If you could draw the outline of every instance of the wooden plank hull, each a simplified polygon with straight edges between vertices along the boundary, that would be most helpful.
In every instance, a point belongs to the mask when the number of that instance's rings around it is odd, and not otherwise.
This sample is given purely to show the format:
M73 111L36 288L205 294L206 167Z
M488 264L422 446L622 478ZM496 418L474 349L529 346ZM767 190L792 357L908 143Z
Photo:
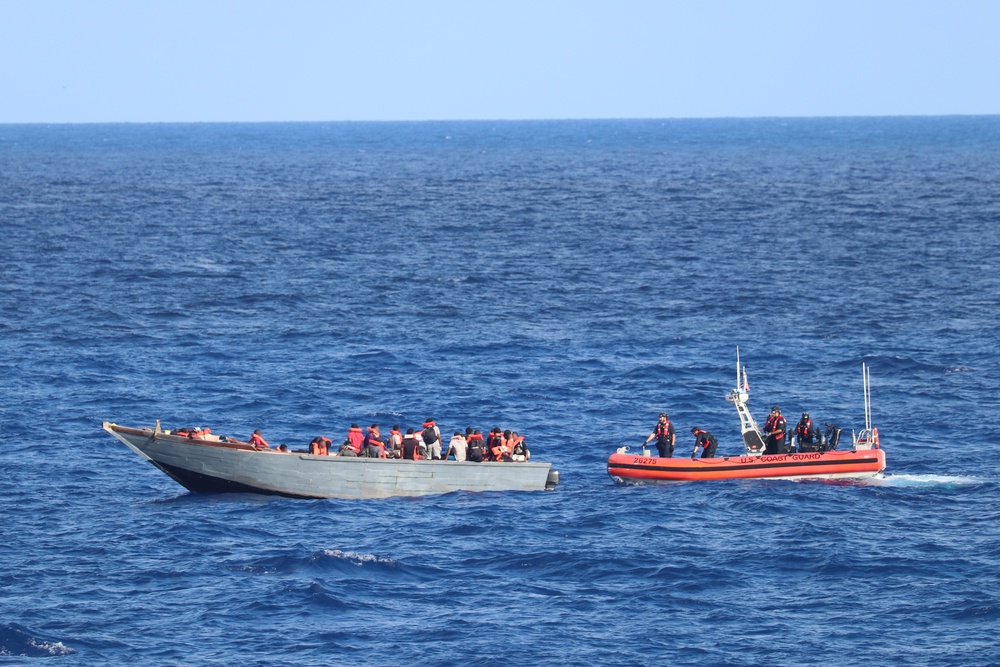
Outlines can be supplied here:
M397 496L415 496L462 491L536 491L554 488L559 475L550 469L552 464L540 462L491 462L419 461L310 455L302 452L257 451L248 443L229 439L217 440L193 439L147 429L129 428L105 422L102 428L189 490L202 493L225 492L250 492L304 498L383 498Z
M669 481L667 482L757 478L810 479L828 479L873 477L880 474L887 466L884 450L871 448L870 450L817 452L755 456L747 455L701 459L649 457L615 453L610 456L607 465L608 474L618 481L635 483Z

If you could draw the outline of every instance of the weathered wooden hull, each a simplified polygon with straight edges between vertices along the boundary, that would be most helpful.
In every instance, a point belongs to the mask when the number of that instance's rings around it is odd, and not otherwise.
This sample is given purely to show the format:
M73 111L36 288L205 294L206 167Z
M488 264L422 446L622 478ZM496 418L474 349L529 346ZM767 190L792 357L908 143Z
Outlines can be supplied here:
M538 491L553 488L558 482L558 473L550 470L551 464L538 462L484 463L445 461L419 461L310 455L302 452L257 451L248 443L227 439L218 441L187 438L148 429L129 428L106 422L101 427L190 491L206 493L229 492L248 492L304 498L383 498L397 496L416 496L462 491Z
M616 453L609 457L607 468L609 474L617 481L637 483L664 481L668 482L748 478L829 479L875 477L886 468L884 449L857 450L751 456L736 456L702 459L650 457Z

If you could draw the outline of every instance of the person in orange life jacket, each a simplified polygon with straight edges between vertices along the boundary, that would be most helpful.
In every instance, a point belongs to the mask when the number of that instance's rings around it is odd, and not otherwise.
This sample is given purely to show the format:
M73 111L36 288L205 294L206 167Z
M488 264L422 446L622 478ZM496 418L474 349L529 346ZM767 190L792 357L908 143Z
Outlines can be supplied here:
M530 459L530 452L526 446L524 436L520 436L517 432L512 432L511 458L515 461L526 461Z
M437 460L441 459L442 450L441 437L440 431L432 418L427 418L423 424L423 430L422 435L423 441L427 448L427 458Z
M348 448L352 454L347 454L356 456L360 455L364 442L364 434L359 426L355 423L352 423L347 438L347 444Z
M419 452L420 444L412 428L408 428L406 434L402 440L402 459L417 460L422 458Z
M379 432L379 424L372 424L367 430L363 441L365 454L368 458L385 458L385 448Z
M499 437L494 439L494 443L491 449L494 461L503 461L508 462L512 460L511 456L512 446L512 432L508 429L499 434Z
M388 445L389 444L392 458L402 458L402 435L399 424L393 426L390 432Z
M456 430L450 440L448 450L444 458L448 459L449 456L454 456L454 461L462 462L466 460L467 454L467 441L460 431Z
M765 447L765 454L776 454L785 453L787 449L786 436L787 424L778 406L773 406L764 426L764 431L766 436Z
M676 439L676 435L674 427L669 420L667 413L661 413L657 424L647 438L644 444L649 442L655 438L658 452L660 457L671 457L674 451Z
M815 426L810 418L809 413L803 412L802 417L796 426L795 431L799 445L800 451L818 451L817 445L821 444L820 439L819 429Z
M494 450L500 440L502 440L502 433L499 427L493 427L485 439L484 460L494 460Z
M467 452L467 460L474 462L482 462L484 459L485 445L482 433L477 429L467 436L468 451Z
M718 443L716 438L708 432L697 427L694 427L690 430L695 437L695 443L691 459L695 459L699 446L703 448L701 458L714 458L715 456Z
M309 450L311 455L320 455L325 456L329 454L329 447L332 443L331 440L322 436L316 436L310 443Z
M260 429L255 429L252 434L249 441L256 449L260 450L264 449L268 449L271 447L263 437Z

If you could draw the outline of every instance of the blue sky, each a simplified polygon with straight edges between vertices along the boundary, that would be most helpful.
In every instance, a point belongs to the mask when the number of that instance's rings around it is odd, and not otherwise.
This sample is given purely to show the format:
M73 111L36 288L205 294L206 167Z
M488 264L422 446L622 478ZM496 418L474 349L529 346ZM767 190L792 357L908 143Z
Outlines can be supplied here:
M290 0L0 0L0 123L628 118L1000 114L1000 0L688 0L529 0L358 0L353 2Z

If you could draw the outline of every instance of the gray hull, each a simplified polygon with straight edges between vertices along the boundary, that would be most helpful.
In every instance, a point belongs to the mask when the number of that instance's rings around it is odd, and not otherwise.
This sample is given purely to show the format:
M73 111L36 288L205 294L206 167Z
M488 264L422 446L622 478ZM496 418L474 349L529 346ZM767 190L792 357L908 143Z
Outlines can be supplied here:
M551 463L521 462L506 463L492 462L419 461L312 455L300 452L281 453L273 450L257 451L247 443L225 439L220 441L191 439L148 429L136 429L105 422L102 428L189 490L196 492L251 492L305 498L382 498L396 496L415 496L462 491L538 491L553 488L558 481L558 473L550 470Z

